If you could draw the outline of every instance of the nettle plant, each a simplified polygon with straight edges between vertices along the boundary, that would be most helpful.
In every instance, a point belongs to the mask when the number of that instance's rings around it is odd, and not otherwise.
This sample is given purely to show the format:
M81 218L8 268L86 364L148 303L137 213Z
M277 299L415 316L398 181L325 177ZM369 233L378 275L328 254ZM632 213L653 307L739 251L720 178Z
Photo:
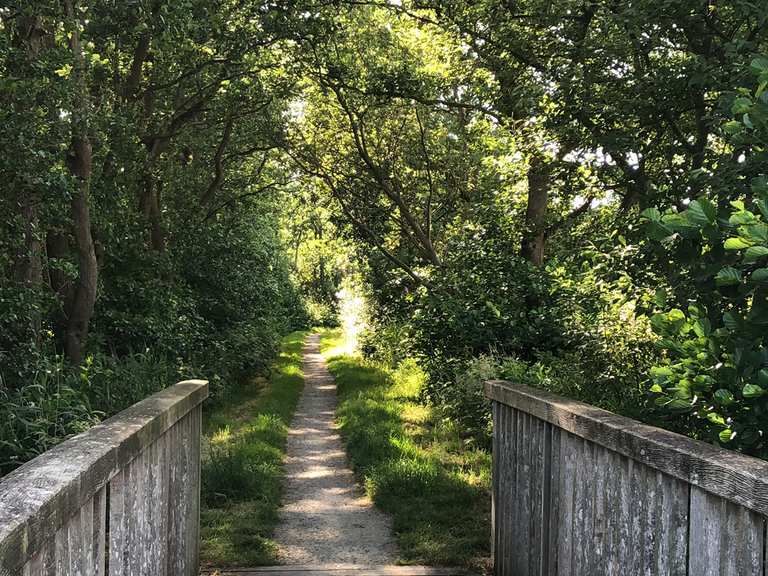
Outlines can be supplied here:
M641 213L648 223L648 234L667 249L676 251L675 261L682 265L671 284L677 295L677 303L689 298L686 309L668 307L666 291L658 290L656 304L661 311L652 317L652 325L661 338L659 343L666 352L665 360L651 370L652 388L658 406L680 417L688 414L703 438L762 457L768 456L768 274L768 176L763 175L752 179L750 192L744 198L717 204L704 197L692 201L684 211L662 213L653 207ZM750 150L751 160L758 166L765 162L768 151L768 58L758 58L751 64L758 77L758 89L751 93L741 93L734 101L732 111L738 119L726 124L723 129L737 147ZM682 254L687 254L688 262L677 259Z

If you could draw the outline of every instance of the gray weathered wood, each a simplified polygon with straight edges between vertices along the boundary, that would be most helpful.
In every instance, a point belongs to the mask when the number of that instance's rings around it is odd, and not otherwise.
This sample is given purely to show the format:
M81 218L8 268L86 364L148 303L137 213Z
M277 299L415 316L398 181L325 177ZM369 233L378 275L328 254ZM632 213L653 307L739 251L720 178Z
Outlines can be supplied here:
M169 498L167 574L177 576L194 576L198 570L197 564L199 540L200 456L200 437L201 413L199 408L190 412L179 426L171 431L170 446L176 447L168 452L169 470Z
M567 576L617 575L670 576L708 576L721 575L768 576L766 516L758 512L764 495L729 498L737 486L761 486L766 480L755 475L766 467L764 462L696 442L545 393L511 385L490 382L488 389L494 404L494 551L495 573L500 576L550 575ZM726 472L720 480L729 487L718 486L709 467ZM693 468L681 472L682 461ZM691 453L680 456L687 445Z
M276 566L272 567L212 570L204 570L201 574L214 576L469 576L464 568L446 567L418 566L346 566L342 567L334 566L309 566L298 565L294 566Z
M763 576L765 567L763 543L765 531L765 521L758 514L694 487L691 492L690 507L691 518L689 540L690 551L688 572L690 576Z
M136 505L136 511L150 519L155 540L150 547L156 557L163 545L162 524L168 517L149 502L148 498L161 498L168 482L162 474L161 451L164 441L158 441L191 412L195 413L191 433L198 433L196 455L199 459L200 405L207 395L207 383L202 381L186 381L162 391L108 420L64 442L21 467L0 481L0 574L44 574L98 576L105 575L106 485L117 486L127 477L123 470L143 465L144 475L133 475L137 483L133 488L148 497ZM124 504L119 491L112 490L115 502L110 501L110 516L114 517ZM110 525L110 541L124 537L125 524ZM118 574L120 569L110 564L110 575ZM197 553L197 544L190 546L190 558ZM199 494L193 497L193 506L198 506ZM199 482L199 462L194 479ZM190 531L197 535L197 526ZM152 574L164 574L153 569Z
M486 392L491 399L548 422L580 437L603 446L733 502L768 517L768 462L730 451L632 420L583 403L561 397L542 390L502 381L486 382Z

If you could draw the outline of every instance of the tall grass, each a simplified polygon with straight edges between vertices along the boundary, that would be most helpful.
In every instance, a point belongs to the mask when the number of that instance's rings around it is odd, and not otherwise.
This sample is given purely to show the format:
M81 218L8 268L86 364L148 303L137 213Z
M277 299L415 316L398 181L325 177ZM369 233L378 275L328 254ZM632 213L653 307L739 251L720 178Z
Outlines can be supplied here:
M413 564L461 565L477 568L486 566L489 553L490 523L490 455L473 444L454 423L441 418L437 411L418 402L425 377L413 360L406 360L394 372L355 356L333 356L340 349L342 337L338 331L323 331L320 350L328 356L329 368L338 383L339 404L337 415L352 466L376 505L391 515L403 562Z
M296 332L283 339L280 355L272 367L269 379L255 378L240 386L205 415L202 474L201 559L204 566L223 567L276 564L276 546L271 536L278 519L282 465L288 428L303 387L301 368L301 350L306 332Z

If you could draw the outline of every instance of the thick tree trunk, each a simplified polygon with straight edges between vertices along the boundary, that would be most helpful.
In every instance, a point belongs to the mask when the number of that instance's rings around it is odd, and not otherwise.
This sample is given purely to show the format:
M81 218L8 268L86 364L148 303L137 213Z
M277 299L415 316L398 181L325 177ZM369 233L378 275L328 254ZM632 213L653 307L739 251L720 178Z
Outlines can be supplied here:
M142 196L140 202L140 207L142 214L148 222L150 235L149 242L151 249L158 252L164 251L165 247L165 232L162 221L160 197L157 183L150 167L144 175Z
M70 43L75 63L74 70L74 79L75 101L72 118L72 129L73 133L69 161L70 172L77 179L77 189L72 197L70 208L78 262L78 275L67 312L67 322L65 338L65 354L72 363L79 364L82 360L90 322L95 305L98 277L98 266L91 229L90 206L90 191L92 168L92 148L88 133L87 115L88 101L88 92L84 77L83 57L80 42L78 16L71 0L65 0L67 15L72 27Z
M530 164L527 177L528 183L528 200L525 221L525 227L521 248L521 255L536 266L541 266L544 261L546 242L546 221L548 202L548 192L550 172L550 166L538 156L534 156Z
M53 265L55 260L63 260L70 252L69 240L67 234L61 230L53 229L55 230L49 230L46 236L46 255L48 263L48 282L50 287L64 305L64 309L68 309L70 305L69 300L71 298L72 288L71 284L66 274L62 271L58 265Z
M74 155L71 163L72 171L79 181L79 188L71 200L71 213L78 258L78 276L68 311L67 326L65 341L65 354L74 364L80 364L95 303L98 278L98 267L91 229L90 207L91 146L87 137L75 137L72 146Z

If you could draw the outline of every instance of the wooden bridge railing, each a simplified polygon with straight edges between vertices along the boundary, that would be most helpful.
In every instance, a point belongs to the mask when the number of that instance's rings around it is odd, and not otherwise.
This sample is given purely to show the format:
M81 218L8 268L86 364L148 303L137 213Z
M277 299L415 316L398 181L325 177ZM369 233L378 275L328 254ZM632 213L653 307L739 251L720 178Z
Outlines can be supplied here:
M492 401L494 422L493 553L497 576L557 575L568 576L596 576L605 575L768 576L766 520L768 513L768 462L731 452L536 389L501 381L487 382L486 393Z
M64 442L24 465L0 481L0 576L192 576L198 573L201 406L209 391L205 381L186 381L155 394L112 418Z

